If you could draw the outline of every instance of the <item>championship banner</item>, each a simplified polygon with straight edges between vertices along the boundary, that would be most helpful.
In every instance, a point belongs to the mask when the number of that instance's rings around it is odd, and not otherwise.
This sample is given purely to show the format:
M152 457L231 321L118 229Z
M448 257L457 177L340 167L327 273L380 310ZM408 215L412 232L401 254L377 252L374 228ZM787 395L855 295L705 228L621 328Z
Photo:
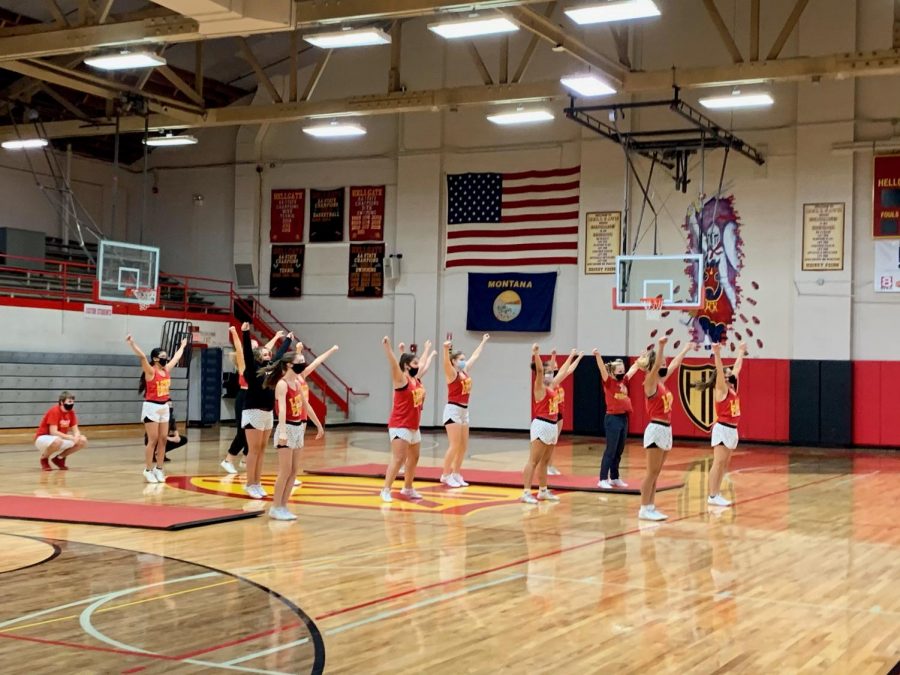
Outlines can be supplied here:
M384 272L383 263L385 255L385 244L350 244L349 251L349 272L348 297L356 297L379 298L383 297L384 287Z
M873 174L873 238L900 238L900 155L883 155L874 157Z
M273 189L271 193L270 220L270 242L274 243L303 242L305 209L305 189Z
M343 242L344 192L344 188L330 190L310 190L310 242Z
M550 332L556 280L556 272L531 274L525 273L468 273L468 301L467 330L483 332Z
M305 245L273 245L271 252L271 264L269 286L269 296L275 298L281 298L302 297L302 278L305 254Z
M900 240L875 242L875 253L874 288L875 292L894 293L900 293Z
M385 211L385 186L365 186L361 187L349 187L349 215L350 241L382 241Z

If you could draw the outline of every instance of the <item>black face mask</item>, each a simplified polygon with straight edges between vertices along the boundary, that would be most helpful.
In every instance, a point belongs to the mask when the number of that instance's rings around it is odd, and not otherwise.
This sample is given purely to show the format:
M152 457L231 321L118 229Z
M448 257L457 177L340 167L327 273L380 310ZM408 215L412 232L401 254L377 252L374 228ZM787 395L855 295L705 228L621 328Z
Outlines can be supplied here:
M299 374L304 370L305 366L305 364L301 363L294 363L291 367L294 373Z
M733 386L737 387L737 377L734 375L730 375L728 378L728 382Z
M167 364L169 360L166 358L160 358L159 357L158 362L161 367L165 367Z
M409 368L408 372L410 376L415 378L417 375L419 370L416 366L416 368Z
M666 377L668 373L668 368L666 367L661 367L658 371L659 378L660 377Z
M616 373L614 376L617 381L621 381L624 379L625 375L624 373Z
M68 411L70 411L74 409L75 405L74 403L63 403L63 408Z

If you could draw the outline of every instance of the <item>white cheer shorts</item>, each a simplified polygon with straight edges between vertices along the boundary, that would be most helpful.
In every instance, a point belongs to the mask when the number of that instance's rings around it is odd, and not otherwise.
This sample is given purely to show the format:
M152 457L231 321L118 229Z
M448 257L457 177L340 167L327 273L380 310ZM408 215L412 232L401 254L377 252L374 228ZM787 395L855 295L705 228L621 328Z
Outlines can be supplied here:
M449 403L444 406L443 419L445 424L452 423L469 426L469 409L455 404Z
M650 422L645 429L643 440L643 445L646 449L655 444L659 449L666 451L671 450L673 444L672 429L670 425L666 425L654 422Z
M713 427L711 437L711 447L722 445L731 450L733 450L737 447L739 439L737 428L717 423Z
M414 430L405 428L388 428L390 440L399 439L405 441L412 445L421 443L421 433L419 429Z
M532 420L530 431L530 441L539 440L546 445L556 445L559 431L556 423L551 423L541 419L536 418Z
M273 441L276 448L281 444L291 449L299 449L304 447L304 440L305 436L306 422L300 423L286 423L284 433L282 433L281 428L277 429L273 435ZM282 438L287 437L287 442L282 444Z
M34 443L37 450L43 453L56 441L61 441L60 451L64 451L72 448L75 444L75 442L71 440L63 439L53 435L41 435L36 438Z
M274 424L274 416L272 411L265 411L257 409L246 409L242 411L241 426L244 429L251 428L264 431L273 429Z
M149 401L145 401L142 406L141 418L142 422L147 421L158 423L167 423L170 419L170 408L168 403L157 403Z

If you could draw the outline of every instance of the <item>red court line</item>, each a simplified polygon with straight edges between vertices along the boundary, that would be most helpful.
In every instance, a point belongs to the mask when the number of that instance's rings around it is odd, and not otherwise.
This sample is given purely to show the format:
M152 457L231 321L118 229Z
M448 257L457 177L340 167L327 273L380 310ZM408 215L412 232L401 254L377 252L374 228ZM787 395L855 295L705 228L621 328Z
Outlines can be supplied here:
M525 564L534 561L580 549L613 539L640 532L640 528L624 531L600 538L546 552L537 556L523 558L462 576L457 578L425 585L378 598L362 603L325 613L315 617L317 621L385 602L422 591L475 578L498 571ZM801 485L735 502L735 504L742 504L769 497L840 478L845 474L841 474ZM702 512L669 519L667 523L678 522L702 515Z
M534 561L580 549L610 540L641 532L639 528L624 531L571 546L557 549L535 556L523 558L490 568L474 572L452 579L416 587L396 593L380 597L361 603L324 613L313 618L318 621L386 602L423 591L464 581ZM174 657L163 657L165 658L182 659L212 652L230 646L275 634L299 626L299 623L265 631L243 638L211 646L205 649ZM735 502L735 504L744 504L844 477L844 473L794 487L764 494ZM670 519L666 523L677 522L693 518L704 513L700 512ZM145 670L143 666L124 671L129 674Z
M32 642L49 645L67 647L81 650L105 652L131 656L150 658L170 661L177 660L177 657L166 656L161 654L147 653L103 647L46 639L16 635L5 633L0 633L0 638L6 638L28 642Z

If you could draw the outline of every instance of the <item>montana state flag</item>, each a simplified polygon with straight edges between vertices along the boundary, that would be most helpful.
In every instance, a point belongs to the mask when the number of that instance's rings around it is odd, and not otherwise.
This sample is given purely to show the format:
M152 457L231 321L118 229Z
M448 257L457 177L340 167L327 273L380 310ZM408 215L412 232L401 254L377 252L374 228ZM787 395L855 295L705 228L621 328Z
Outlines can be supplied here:
M556 280L556 272L535 274L521 273L468 273L468 299L467 330L493 332L550 332Z

